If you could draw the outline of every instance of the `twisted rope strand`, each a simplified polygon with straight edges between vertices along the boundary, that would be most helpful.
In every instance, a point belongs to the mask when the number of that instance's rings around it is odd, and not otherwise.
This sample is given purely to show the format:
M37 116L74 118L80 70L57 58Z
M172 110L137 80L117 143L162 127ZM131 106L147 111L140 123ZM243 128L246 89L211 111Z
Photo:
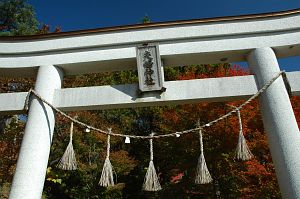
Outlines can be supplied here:
M73 127L74 123L72 122L71 121L70 134L70 142L72 142L73 136Z
M150 144L150 161L153 161L153 139L151 139L149 140ZM150 136L153 136L155 134L151 133Z
M233 105L228 105L228 104L226 105L235 109L237 113L239 124L239 132L241 133L243 130L242 122L240 110L235 106Z
M203 153L203 142L202 133L202 129L199 130L199 134L200 148L200 153Z
M281 71L275 76L260 89L255 94L242 104L235 109L220 117L201 126L195 128L182 131L178 132L171 133L151 136L151 135L146 136L132 135L113 133L109 131L105 131L89 125L78 120L68 115L64 112L55 107L39 95L35 90L31 89L29 91L25 101L25 105L24 108L28 108L29 106L29 96L32 94L36 96L39 100L46 104L58 113L67 118L73 122L86 128L99 132L103 134L114 136L123 137L123 138L127 137L135 139L156 139L168 137L175 137L179 135L187 134L201 129L205 127L210 126L213 124L230 116L234 113L241 109L246 105L263 93L274 81L284 73L284 71Z
M237 110L237 112L239 123L239 132L242 133L243 131L243 129L241 117L240 110Z
M108 136L107 139L107 158L109 158L110 154L110 134L106 135ZM109 134L110 133L112 132L110 127L108 130Z

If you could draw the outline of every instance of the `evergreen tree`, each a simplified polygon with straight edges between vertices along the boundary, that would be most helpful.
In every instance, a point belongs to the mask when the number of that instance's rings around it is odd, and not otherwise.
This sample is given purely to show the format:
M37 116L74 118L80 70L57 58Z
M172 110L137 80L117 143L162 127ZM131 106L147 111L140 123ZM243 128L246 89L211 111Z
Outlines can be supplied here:
M15 35L30 35L35 34L38 30L38 21L37 21L33 7L26 2L26 0L1 0L0 3L0 36L3 35L7 36L8 35L14 36Z

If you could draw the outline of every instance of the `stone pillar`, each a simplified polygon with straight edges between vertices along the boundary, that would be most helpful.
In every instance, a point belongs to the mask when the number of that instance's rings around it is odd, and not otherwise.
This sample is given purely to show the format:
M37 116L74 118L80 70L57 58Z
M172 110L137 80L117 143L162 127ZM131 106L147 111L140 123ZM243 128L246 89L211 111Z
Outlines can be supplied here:
M282 198L289 199L300 198L300 134L295 117L282 77L279 77L260 97L260 104L264 126L268 136L269 145L279 184L282 195ZM255 75L258 87L260 88L279 72L280 70L275 54L271 48L260 48L252 51L248 56L248 61L250 69Z
M9 198L12 199L40 199L42 195L50 150L55 122L55 115L51 108L41 102L34 97L32 99L29 109L28 118L25 129L25 133L23 138L15 172ZM56 67L51 65L46 65L44 66L40 66L38 72L35 87L35 91L46 100L51 103L53 99L55 89L61 88L61 84L63 77L63 71Z

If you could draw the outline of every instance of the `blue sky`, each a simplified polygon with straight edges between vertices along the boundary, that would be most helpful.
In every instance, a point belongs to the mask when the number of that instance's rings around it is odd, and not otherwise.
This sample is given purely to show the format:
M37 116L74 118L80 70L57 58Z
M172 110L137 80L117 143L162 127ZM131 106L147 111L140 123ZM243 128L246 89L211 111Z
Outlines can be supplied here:
M149 1L135 0L112 0L108 1L94 0L88 0L84 1L78 0L27 0L35 9L39 21L49 25L53 28L60 25L63 31L67 31L87 29L125 25L140 23L141 19L147 14L153 22L193 19L227 16L273 12L300 8L300 0L211 0L204 1L198 0L188 0L184 1L174 0L153 0ZM289 71L300 70L300 57L295 57L291 58L278 60L282 69Z

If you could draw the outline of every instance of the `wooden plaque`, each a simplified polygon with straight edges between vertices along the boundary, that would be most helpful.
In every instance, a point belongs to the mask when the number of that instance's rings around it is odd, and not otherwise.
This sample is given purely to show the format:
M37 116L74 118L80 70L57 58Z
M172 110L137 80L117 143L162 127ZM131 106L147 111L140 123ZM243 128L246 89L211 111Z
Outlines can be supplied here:
M151 91L158 91L162 90L163 86L161 62L159 51L159 48L157 44L146 44L144 45L139 46L136 48L137 56L137 64L139 83L139 87L140 91L144 92Z

